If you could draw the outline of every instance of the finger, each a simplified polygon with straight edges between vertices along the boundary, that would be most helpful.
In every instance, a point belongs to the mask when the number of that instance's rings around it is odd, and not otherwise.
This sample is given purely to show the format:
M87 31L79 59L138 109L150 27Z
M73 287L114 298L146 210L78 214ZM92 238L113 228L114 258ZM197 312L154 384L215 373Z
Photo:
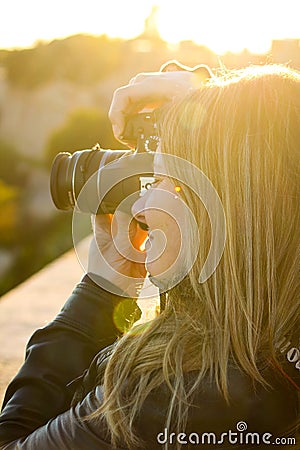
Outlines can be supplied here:
M136 249L141 250L141 246L145 241L147 239L148 235L147 231L144 230L143 231L137 223L135 226L134 234L131 235L131 240L132 244Z
M92 215L91 218L93 230L96 235L97 235L102 232L104 232L107 234L111 234L111 227L112 215L110 214L99 214L97 215Z
M129 83L127 84L131 85L135 84L144 80L147 76L152 75L154 74L152 73L140 73L138 74L132 78L131 79Z
M141 111L146 105L152 103L153 101L166 100L166 95L164 91L159 85L154 86L150 79L145 78L142 82L136 83L119 88L115 91L109 112L109 118L112 124L114 134L117 139L122 139L122 135L125 127L126 117L131 114Z
M139 228L135 219L131 216L119 210L117 210L114 216L112 224L112 235L114 244L117 251L125 258L131 260L131 262L138 263L144 262L144 257L141 251L140 246L147 236L147 234Z
M151 74L141 74L140 81L121 87L115 91L109 112L109 117L112 123L114 133L116 138L121 139L127 115L139 112L149 105L153 104L160 105L183 93L187 92L193 85L193 73L187 72L179 72L165 73L155 72Z
M182 64L176 60L170 60L163 64L160 68L160 72L164 72L183 71L191 71L192 69L191 67L187 66L186 66Z
M146 274L147 274L147 270L144 263L145 262L137 264L132 265L131 272L132 277L137 278L145 278Z
M187 71L192 72L197 75L200 82L204 82L213 77L213 73L209 67L210 66L208 66L204 64L200 64L193 67L188 66L184 65L176 60L172 60L163 64L160 69L160 73L161 72Z
M113 237L128 238L127 241L130 245L132 241L137 232L137 223L135 219L130 215L122 211L117 210L114 216L112 223L112 235Z

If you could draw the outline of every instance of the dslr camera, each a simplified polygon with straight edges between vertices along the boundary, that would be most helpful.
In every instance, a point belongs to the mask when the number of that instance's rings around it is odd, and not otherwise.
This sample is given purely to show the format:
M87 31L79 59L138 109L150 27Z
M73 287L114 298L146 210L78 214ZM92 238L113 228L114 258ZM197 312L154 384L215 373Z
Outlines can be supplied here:
M157 129L158 115L158 109L150 113L140 113L130 117L126 124L122 141L135 150L116 150L102 149L98 144L91 149L77 151L73 153L61 152L55 158L52 165L50 180L50 187L52 199L56 207L60 210L76 209L83 212L97 214L114 213L118 206L128 213L134 201L148 189L153 181L153 164L154 156L159 140Z

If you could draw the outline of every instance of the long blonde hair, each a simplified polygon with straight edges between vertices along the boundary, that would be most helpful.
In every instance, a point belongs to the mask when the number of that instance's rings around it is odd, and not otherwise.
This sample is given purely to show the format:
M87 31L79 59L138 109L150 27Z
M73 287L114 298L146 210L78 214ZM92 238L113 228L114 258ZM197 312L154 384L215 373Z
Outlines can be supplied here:
M209 248L210 222L203 206L188 187L183 187L182 193L197 220L200 232L200 242L197 260L185 280L170 291L164 312L148 324L134 328L117 343L104 374L104 402L92 417L105 418L113 444L121 441L131 448L139 443L134 427L136 417L150 392L164 382L170 390L170 400L165 426L182 432L185 428L188 407L193 394L205 376L211 376L225 398L230 401L227 379L228 362L233 361L256 382L265 383L258 362L262 356L265 360L276 359L278 343L296 328L299 315L300 252L299 237L300 222L299 193L300 93L300 74L283 66L261 66L233 72L217 77L171 106L162 127L162 151L187 159L201 169L212 182L221 199L226 218L226 243L222 259L212 276L204 283L200 284L198 279ZM187 388L184 382L184 373L195 369L199 372L194 384ZM172 175L177 168L172 167Z

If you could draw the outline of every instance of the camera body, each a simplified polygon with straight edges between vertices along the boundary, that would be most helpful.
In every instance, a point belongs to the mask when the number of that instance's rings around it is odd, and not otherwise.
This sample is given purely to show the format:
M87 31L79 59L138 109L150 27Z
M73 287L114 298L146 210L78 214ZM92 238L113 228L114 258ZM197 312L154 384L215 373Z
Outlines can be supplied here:
M143 194L153 181L153 162L159 139L157 131L158 109L150 113L140 113L130 117L126 124L122 139L128 146L136 148L132 150L116 150L102 149L98 144L91 149L77 151L73 153L61 152L55 158L52 165L50 180L50 189L53 202L58 209L63 210L77 209L83 212L98 214L114 213L117 207L121 205L122 209L129 212L131 206L138 197Z

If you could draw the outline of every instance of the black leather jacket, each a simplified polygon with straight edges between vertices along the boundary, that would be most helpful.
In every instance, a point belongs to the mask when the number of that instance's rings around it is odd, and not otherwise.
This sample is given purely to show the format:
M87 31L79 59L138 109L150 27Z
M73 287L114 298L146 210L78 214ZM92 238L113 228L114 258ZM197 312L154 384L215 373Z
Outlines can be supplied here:
M62 310L52 322L42 329L36 331L28 343L25 362L7 390L0 419L0 443L2 449L47 450L112 450L104 427L92 421L85 421L81 419L96 409L102 401L102 387L95 385L96 374L105 361L106 348L115 341L119 334L112 320L112 308L121 298L110 294L96 285L87 276L78 284ZM298 397L296 385L299 380L299 372L293 365L282 363L286 376L278 369L266 364L265 374L272 387L266 389L258 385L254 387L252 381L237 368L232 366L229 371L229 386L232 399L229 406L221 397L215 385L208 380L204 380L202 388L195 397L194 404L189 410L188 427L180 436L165 428L165 417L170 394L164 384L148 397L136 422L136 430L144 442L142 448L149 450L161 449L167 440L170 448L175 448L176 441L181 441L183 448L235 448L234 442L239 449L254 448L265 448L286 434L287 430L296 423L298 417ZM128 304L125 320L137 319L139 314L134 301ZM75 392L80 392L83 399L72 407L72 402ZM186 378L193 378L194 374L190 372ZM295 434L290 432L289 437L294 438Z

